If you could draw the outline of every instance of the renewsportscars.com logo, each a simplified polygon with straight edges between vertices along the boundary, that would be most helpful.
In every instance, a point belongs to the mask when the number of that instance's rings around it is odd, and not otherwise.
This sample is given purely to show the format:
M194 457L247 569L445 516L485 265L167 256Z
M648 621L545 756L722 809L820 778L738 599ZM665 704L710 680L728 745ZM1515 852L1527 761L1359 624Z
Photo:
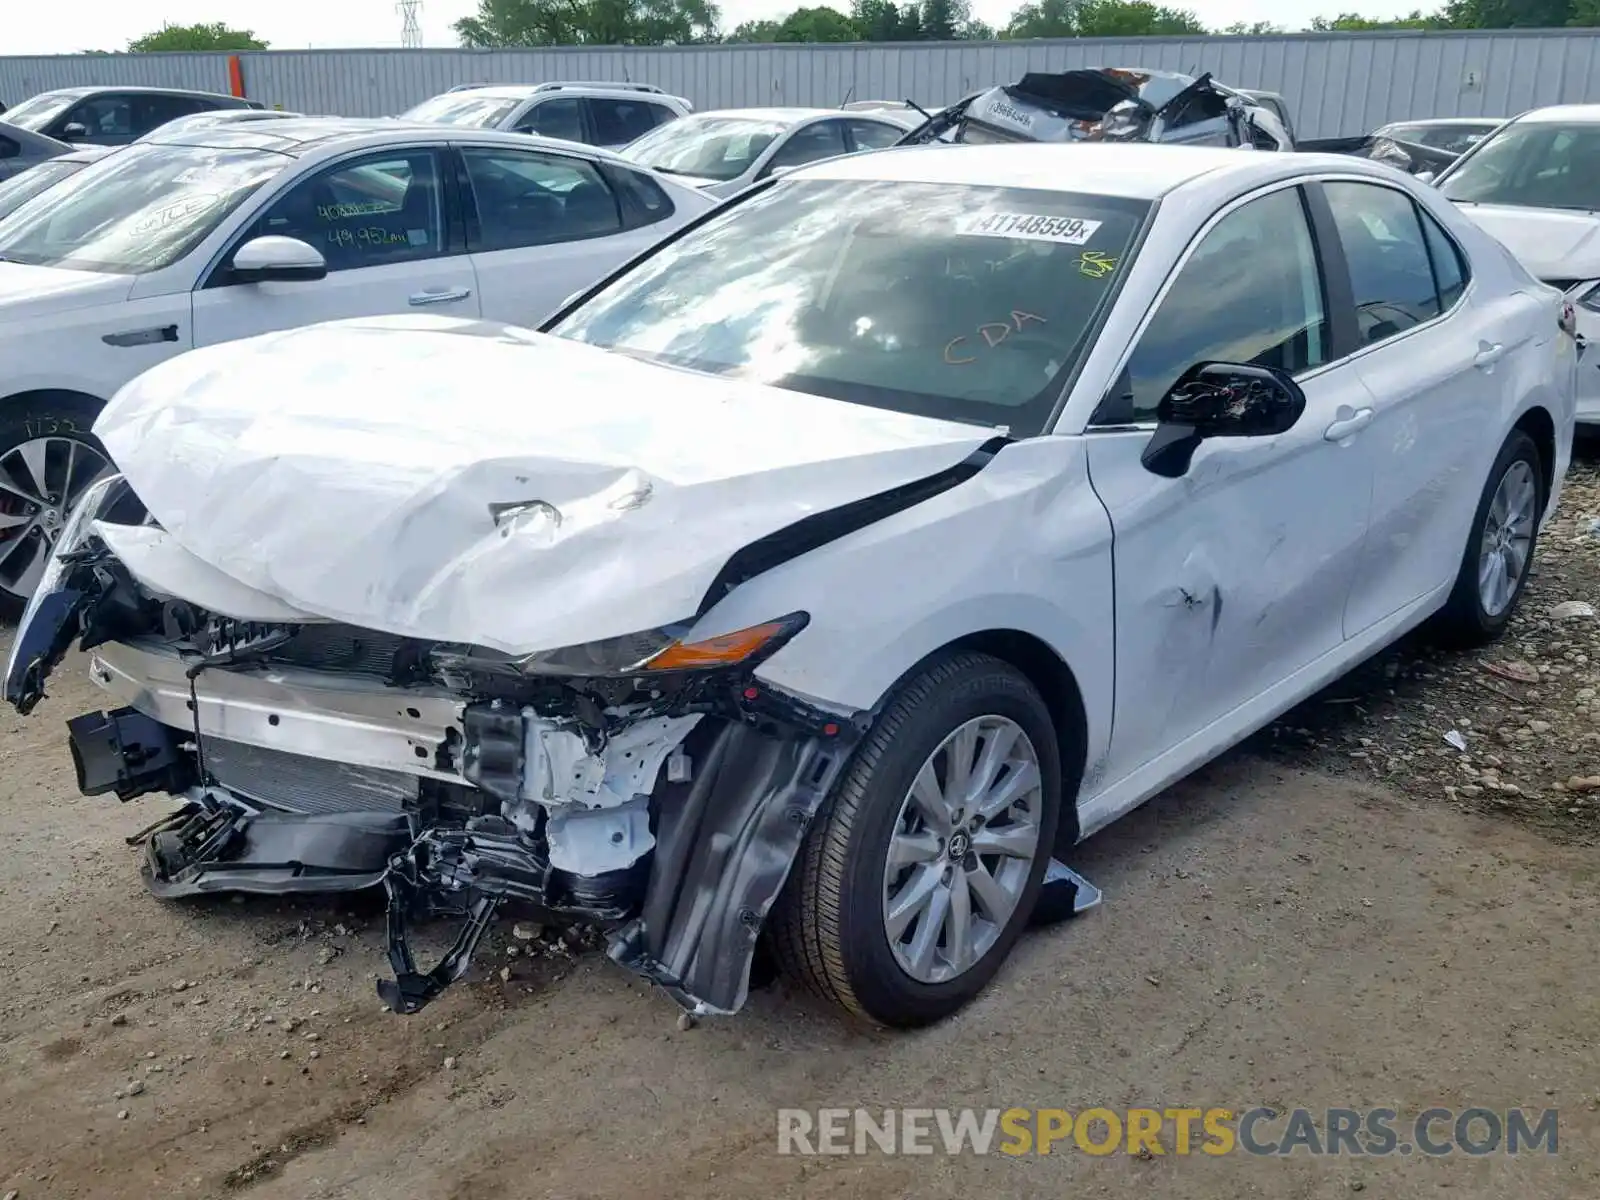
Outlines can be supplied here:
M1141 1157L1244 1154L1260 1157L1308 1156L1510 1155L1558 1152L1558 1110L1430 1108L1408 1117L1393 1109L1330 1108L1317 1112L1299 1107L1286 1113L1260 1106L1240 1111L1222 1108L1015 1108L779 1109L777 1116L778 1154L826 1155L1039 1154L1078 1152L1093 1156L1127 1154Z

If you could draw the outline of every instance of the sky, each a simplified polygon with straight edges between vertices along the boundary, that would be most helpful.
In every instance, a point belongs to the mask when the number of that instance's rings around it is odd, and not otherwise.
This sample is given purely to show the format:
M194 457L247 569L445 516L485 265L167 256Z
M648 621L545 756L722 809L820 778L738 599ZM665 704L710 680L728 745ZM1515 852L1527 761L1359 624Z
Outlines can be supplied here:
M77 0L67 21L51 4L10 2L0 24L0 55L73 53L88 49L123 50L129 41L169 21L178 24L221 21L231 26L249 29L276 49L400 45L401 19L393 0L164 0L158 5L145 0ZM1314 16L1353 11L1368 17L1386 17L1418 6L1418 0L1166 0L1175 6L1193 9L1209 26L1220 27L1236 22L1270 21L1291 29L1304 28ZM421 23L426 47L452 47L458 43L450 28L454 21L477 10L476 0L422 0ZM781 15L812 0L720 0L725 28L743 21ZM973 0L973 15L1000 26L1022 0Z

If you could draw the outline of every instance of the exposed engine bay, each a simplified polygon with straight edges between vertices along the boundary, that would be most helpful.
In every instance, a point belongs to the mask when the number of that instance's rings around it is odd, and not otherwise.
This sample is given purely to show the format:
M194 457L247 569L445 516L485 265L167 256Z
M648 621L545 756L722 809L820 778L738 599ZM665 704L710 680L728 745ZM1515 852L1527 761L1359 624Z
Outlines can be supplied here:
M6 675L6 699L25 713L41 699L44 680L75 641L91 655L90 676L122 705L71 720L68 738L81 792L130 800L156 791L182 798L182 808L144 833L146 883L162 898L226 890L275 894L388 888L389 958L395 975L379 992L396 1012L416 1012L465 971L499 906L512 901L604 929L612 958L653 980L694 1012L733 1012L743 1004L757 936L809 825L865 723L862 717L821 711L754 680L752 668L806 625L804 613L782 619L736 667L705 670L690 661L636 676L526 675L492 650L433 643L335 624L236 620L142 588L94 529L146 520L130 488L114 476L87 497L21 628ZM408 922L439 914L463 919L461 936L437 966L421 971L411 957ZM639 646L640 659L660 659L659 647Z

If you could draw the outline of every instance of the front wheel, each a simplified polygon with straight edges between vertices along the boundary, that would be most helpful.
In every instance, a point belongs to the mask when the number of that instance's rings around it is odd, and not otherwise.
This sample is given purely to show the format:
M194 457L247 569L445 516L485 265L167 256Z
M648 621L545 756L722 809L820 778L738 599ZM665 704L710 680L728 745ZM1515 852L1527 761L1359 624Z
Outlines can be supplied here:
M961 653L932 664L898 690L864 741L809 837L773 916L772 946L785 972L827 999L885 1026L914 1027L942 1019L967 1004L992 979L1028 922L1050 859L1062 802L1060 756L1049 709L1027 678L1008 664L984 655Z
M110 469L109 458L91 431L100 406L90 398L73 394L42 394L21 402L0 402L0 620L16 621L39 582L71 507L89 485Z
M1526 586L1536 547L1545 497L1543 466L1538 447L1526 433L1515 429L1502 446L1483 489L1451 596L1435 620L1435 630L1443 641L1463 648L1487 644L1499 637L1507 627Z

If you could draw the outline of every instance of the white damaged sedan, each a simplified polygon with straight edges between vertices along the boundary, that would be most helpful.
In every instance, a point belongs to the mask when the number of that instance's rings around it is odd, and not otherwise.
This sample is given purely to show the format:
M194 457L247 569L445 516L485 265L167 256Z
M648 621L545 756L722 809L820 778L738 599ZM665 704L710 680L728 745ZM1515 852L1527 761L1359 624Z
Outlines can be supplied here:
M921 1025L955 1011L990 981L1045 896L1082 908L1093 889L1063 866L1074 845L1426 619L1459 643L1492 640L1508 624L1570 458L1577 350L1572 308L1434 190L1360 159L1170 147L1011 145L898 150L826 161L749 191L570 302L541 332L420 315L334 323L198 350L156 367L119 392L95 427L116 468L78 506L16 637L4 696L26 712L69 647L81 645L109 707L68 723L82 791L183 800L148 840L146 876L157 895L388 888L393 978L379 988L397 1011L415 1012L464 971L487 922L507 903L605 929L612 956L696 1011L735 1012L745 1001L756 949L844 1008L891 1026ZM428 911L462 918L460 941L432 970L412 962L406 921Z

